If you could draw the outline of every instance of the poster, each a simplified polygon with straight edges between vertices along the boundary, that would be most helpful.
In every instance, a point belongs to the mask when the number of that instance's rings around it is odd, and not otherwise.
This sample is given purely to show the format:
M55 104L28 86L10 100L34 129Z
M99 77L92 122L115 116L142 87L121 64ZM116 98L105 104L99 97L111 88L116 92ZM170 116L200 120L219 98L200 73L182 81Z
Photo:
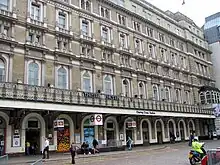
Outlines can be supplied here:
M20 147L20 135L14 135L13 138L13 147Z
M69 152L70 144L70 133L69 128L65 128L62 130L58 130L57 133L57 151L60 152Z
M94 131L94 127L84 127L84 142L88 142L90 148L94 147L93 146L92 144L94 137L94 133L95 135Z

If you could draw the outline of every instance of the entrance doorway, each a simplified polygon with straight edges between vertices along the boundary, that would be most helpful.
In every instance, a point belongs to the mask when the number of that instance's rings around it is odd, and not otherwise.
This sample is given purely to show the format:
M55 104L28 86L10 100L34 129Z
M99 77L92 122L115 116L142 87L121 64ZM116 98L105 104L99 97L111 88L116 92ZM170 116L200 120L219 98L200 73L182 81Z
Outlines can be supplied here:
M35 118L32 118L28 119L28 120L26 124L25 139L25 153L28 154L28 153L31 154L40 154L41 149L42 147L40 143L41 131L41 126L39 120ZM27 146L28 143L31 146Z
M181 141L184 141L185 140L184 135L184 126L182 121L180 121L179 125L180 123L180 133Z
M164 143L163 142L162 127L162 125L160 121L157 121L156 125L157 137L157 142L160 144Z
M5 120L1 117L0 118L0 156L3 156L5 153L6 139L6 135L5 137L6 133L6 124Z
M26 130L26 142L29 142L30 143L30 147L29 150L30 154L34 154L34 150L33 149L32 147L34 146L36 152L35 152L36 154L40 154L40 148L41 150L40 141L40 129L36 128L37 129L31 128L29 129L28 127ZM27 147L26 149L26 155L27 153Z
M126 142L128 139L129 136L133 141L133 129L127 129L126 132Z
M149 130L147 121L143 121L142 126L143 140L143 145L149 145L150 144L149 141Z
M115 130L115 125L113 121L112 120L108 120L106 126L106 130L107 144L109 146L116 146Z

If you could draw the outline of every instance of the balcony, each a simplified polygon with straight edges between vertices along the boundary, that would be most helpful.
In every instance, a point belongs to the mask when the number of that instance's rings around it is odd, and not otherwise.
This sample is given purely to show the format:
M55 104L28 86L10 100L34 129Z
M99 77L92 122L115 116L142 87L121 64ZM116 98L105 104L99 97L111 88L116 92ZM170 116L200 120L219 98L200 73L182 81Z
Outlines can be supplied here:
M56 22L56 25L55 30L56 34L65 35L63 36L72 38L73 36L73 32L71 31L71 27L60 27L62 26L58 24L60 23Z
M153 111L158 111L180 113L189 113L198 114L213 115L213 109L205 109L196 105L191 105L158 101L135 98L111 95L107 95L99 93L93 93L77 91L57 89L48 87L32 86L23 84L7 83L0 83L0 99L16 101L33 102L52 103L56 104L77 105L89 106L94 107L115 108L121 110L121 111L130 109L135 110L137 114L142 114L146 111L152 111L152 113L156 113Z
M47 24L44 22L40 20L34 19L30 17L28 17L27 19L27 23L30 27L30 25L41 29L47 29Z
M4 10L0 8L0 17L4 18L8 18L6 19L13 21L17 20L17 17L15 13L7 10Z
M94 44L96 43L96 40L94 38L94 34L90 35L89 34L84 32L81 30L80 34L80 38L81 42L85 43Z
M119 52L120 54L124 54L132 56L133 54L129 46L128 46L121 44L119 46Z
M101 47L104 48L111 50L115 50L115 44L114 46L113 41L110 41L110 42L103 38L101 40Z

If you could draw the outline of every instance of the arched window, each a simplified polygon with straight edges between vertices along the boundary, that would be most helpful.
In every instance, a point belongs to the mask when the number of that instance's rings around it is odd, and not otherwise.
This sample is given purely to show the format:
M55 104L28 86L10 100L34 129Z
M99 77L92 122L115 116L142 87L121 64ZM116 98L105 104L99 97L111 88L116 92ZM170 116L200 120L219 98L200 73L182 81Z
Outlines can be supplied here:
M220 103L220 101L219 98L220 100L219 96L219 92L217 92L217 103Z
M180 93L179 89L177 89L175 90L176 102L180 102Z
M31 85L39 85L39 65L37 63L33 62L31 62L28 66L28 84Z
M211 101L212 103L211 94L208 90L206 93L206 99L207 103L211 103Z
M67 87L67 72L65 68L61 67L58 69L58 88L66 89Z
M155 84L153 87L153 100L159 100L159 95L158 88Z
M123 92L125 97L129 97L130 95L130 89L129 80L125 79L122 81Z
M5 73L5 64L3 60L1 58L0 60L0 82L4 82L6 80L5 77L6 76Z
M145 91L145 84L143 82L139 82L138 85L138 89L140 98L146 98L145 95L146 97L145 93L146 89Z
M189 91L185 91L185 101L188 105L190 103L189 96Z
M201 104L205 104L206 102L205 96L203 92L200 93L200 98Z
M111 88L113 88L112 77L110 75L106 75L104 78L104 93L110 95L114 94L113 93L113 89Z
M91 81L92 83L90 74L87 70L85 73L84 71L83 78L83 91L88 92L92 92L91 83L92 85Z
M167 102L170 102L170 91L168 87L166 87L165 90L165 98Z

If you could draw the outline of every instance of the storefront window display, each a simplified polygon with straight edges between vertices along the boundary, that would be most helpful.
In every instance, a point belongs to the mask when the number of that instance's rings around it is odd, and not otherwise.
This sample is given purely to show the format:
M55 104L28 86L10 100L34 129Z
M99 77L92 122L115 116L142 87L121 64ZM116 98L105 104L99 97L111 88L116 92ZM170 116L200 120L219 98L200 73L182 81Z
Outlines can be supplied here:
M69 123L66 119L62 119L64 120L64 128L59 128L57 131L57 151L60 152L67 152L69 151L70 143L70 132Z
M90 148L94 147L92 145L92 144L94 137L95 133L94 126L90 126L90 122L88 118L84 123L84 142L88 142Z

